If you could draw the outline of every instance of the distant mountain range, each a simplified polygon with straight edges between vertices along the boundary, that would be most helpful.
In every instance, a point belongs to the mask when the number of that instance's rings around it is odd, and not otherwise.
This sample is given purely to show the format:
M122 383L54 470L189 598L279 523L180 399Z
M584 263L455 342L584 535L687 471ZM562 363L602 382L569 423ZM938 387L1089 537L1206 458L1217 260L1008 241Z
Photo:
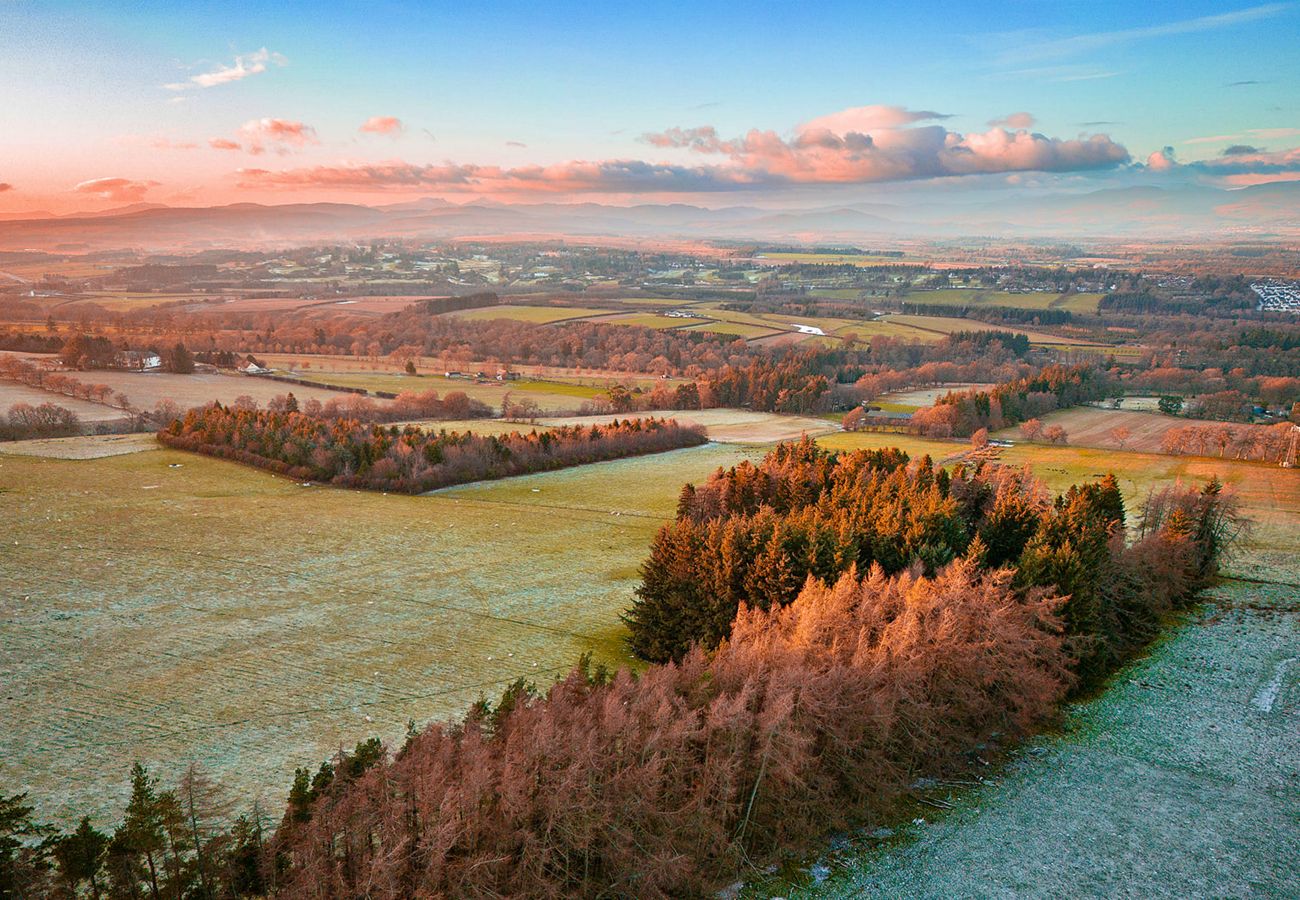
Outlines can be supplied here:
M136 248L148 251L297 245L310 242L380 238L438 239L502 235L659 238L812 242L868 241L892 238L1219 238L1294 238L1300 235L1300 184L1293 181L1229 190L1195 186L1115 188L1075 194L1014 194L991 202L986 194L965 194L955 200L926 196L893 203L855 203L794 210L739 206L712 209L681 203L618 206L595 203L508 204L483 200L459 204L431 198L378 206L337 203L239 204L200 208L139 204L101 212L66 216L27 214L20 218L0 216L0 250L38 249L54 252Z

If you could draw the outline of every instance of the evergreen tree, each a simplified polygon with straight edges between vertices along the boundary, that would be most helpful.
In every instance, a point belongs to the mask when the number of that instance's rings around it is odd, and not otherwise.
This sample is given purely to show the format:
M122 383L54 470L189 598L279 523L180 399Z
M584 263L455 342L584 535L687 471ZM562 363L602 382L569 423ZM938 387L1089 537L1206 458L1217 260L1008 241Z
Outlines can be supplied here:
M84 816L74 832L63 837L56 846L54 851L63 877L75 893L79 885L86 881L90 883L93 898L97 900L100 896L98 877L110 839L107 835L95 829L91 824L88 816Z
M138 762L133 765L131 773L132 790L122 825L115 834L115 841L120 841L122 851L135 859L144 858L148 874L148 883L152 899L157 900L161 896L158 877L158 865L166 844L161 810L156 790L156 781L142 764Z

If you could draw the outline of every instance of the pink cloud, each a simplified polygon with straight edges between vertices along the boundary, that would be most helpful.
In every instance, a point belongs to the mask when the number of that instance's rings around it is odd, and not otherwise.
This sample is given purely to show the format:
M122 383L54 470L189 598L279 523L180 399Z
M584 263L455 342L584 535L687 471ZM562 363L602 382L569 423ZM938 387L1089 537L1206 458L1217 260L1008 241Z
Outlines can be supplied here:
M150 188L160 183L153 181L139 181L118 177L107 177L81 182L75 186L74 192L94 195L104 199L128 202L141 200Z
M390 116L371 116L358 128L358 132L394 136L404 132L404 125L399 118Z
M748 174L744 181L784 181L798 183L861 183L972 174L1024 171L1068 171L1110 167L1129 161L1125 148L1102 135L1073 140L1062 140L1028 132L994 128L984 133L961 134L937 125L883 128L871 133L812 127L811 123L802 127L794 137L786 140L773 131L752 130L739 139L721 140L713 127L705 126L645 135L643 139L655 147L684 148L700 153L728 156L734 167Z
M282 67L288 64L287 58L264 47L250 54L236 56L233 65L219 65L212 71L191 76L187 81L163 85L169 90L182 91L194 88L209 88L238 81L266 71L269 63Z
M1146 163L1147 168L1156 171L1168 171L1174 168L1178 165L1173 148L1168 146L1150 154L1147 158Z
M0 193L10 191L15 189L13 185L9 183L0 182Z
M238 130L248 152L255 155L271 150L282 155L289 152L291 148L301 148L309 144L319 144L314 128L298 121L275 118L262 118L248 121Z
M1017 130L1031 129L1036 123L1036 118L1030 113L1021 111L1009 114L1001 118L992 120L988 124L992 127L999 127Z
M238 142L223 138L213 138L208 141L209 148L226 151L237 151L242 149L242 145Z
M885 105L870 105L846 109L812 119L800 126L797 131L829 131L836 134L844 134L848 132L868 133L873 131L894 129L924 121L947 119L949 115L927 110L915 111L902 107Z
M723 139L713 126L677 127L641 136L644 142L665 150L684 150L718 159L714 164L696 165L624 159L568 162L510 168L470 164L353 163L276 171L260 168L239 171L241 187L342 189L375 192L413 190L495 193L688 193L790 185L851 184L996 173L1076 171L1114 167L1129 162L1129 151L1103 134L1067 140L997 126L984 133L961 134L938 124L916 125L946 115L889 106L864 106L809 120L787 138L771 130L753 129L739 137ZM1024 113L1006 117L1024 123L1033 118Z

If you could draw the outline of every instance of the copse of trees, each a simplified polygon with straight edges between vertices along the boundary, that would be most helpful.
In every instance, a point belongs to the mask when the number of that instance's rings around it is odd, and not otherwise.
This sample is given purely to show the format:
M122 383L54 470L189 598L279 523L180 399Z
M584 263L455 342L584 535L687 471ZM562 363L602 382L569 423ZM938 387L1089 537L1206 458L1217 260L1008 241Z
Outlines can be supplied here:
M565 426L539 432L484 435L467 432L429 432L413 426L383 426L346 419L328 419L291 410L261 410L211 405L194 409L157 434L165 445L259 466L298 480L405 493L420 493L458 483L509 476L698 445L706 441L702 428L656 418L615 421L605 425Z
M9 408L6 418L0 419L0 440L21 440L26 439L71 436L81 434L82 424L77 415L64 407L46 402L35 406L25 403L15 404Z
M910 428L931 437L968 437L982 427L992 431L1032 419L1054 410L1103 399L1116 393L1116 386L1105 371L1089 365L1068 366L1048 365L1036 373L984 390L973 389L945 394L931 407L919 410L911 417Z
M747 462L714 473L704 485L683 487L676 520L659 529L643 567L636 600L626 616L633 651L650 662L680 659L693 645L713 646L725 638L738 608L775 609L792 602L808 577L831 582L850 567L880 566L886 575L915 568L928 573L971 553L985 567L1014 566L1019 588L1054 587L1067 597L1060 608L1078 673L1087 681L1109 670L1154 628L1161 614L1192 588L1173 576L1156 586L1132 569L1152 563L1150 542L1129 547L1124 543L1125 508L1115 478L1072 488L1054 501L1027 471L993 465L936 470L927 457L914 462L899 450L829 452L806 440L780 446L756 466Z

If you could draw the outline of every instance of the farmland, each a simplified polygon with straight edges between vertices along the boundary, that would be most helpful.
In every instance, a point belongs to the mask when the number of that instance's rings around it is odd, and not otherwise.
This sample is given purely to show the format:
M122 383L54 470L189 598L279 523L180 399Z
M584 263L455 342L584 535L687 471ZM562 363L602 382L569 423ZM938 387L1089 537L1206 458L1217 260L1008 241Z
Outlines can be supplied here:
M7 411L13 404L24 403L35 406L45 403L53 403L72 411L85 423L104 423L121 421L124 417L123 412L119 409L53 392L11 381L0 381L0 413Z
M1045 425L1061 425L1068 434L1070 443L1078 446L1108 449L1130 449L1141 452L1158 453L1161 448L1161 441L1167 431L1189 424L1189 420L1146 411L1081 406L1053 412L1041 418ZM1007 428L992 435L1000 439L1020 440L1019 428ZM1128 430L1127 436L1116 433L1116 429Z
M178 375L158 372L143 373L118 370L96 370L85 374L84 379L89 382L106 384L116 392L125 394L135 408L150 408L162 400L172 400L184 408L215 401L228 405L241 395L249 396L262 405L274 397L292 392L301 402L314 397L322 402L341 396L338 392L243 375L207 374ZM52 392L35 391L46 399L69 408L72 401ZM107 407L95 406L111 418L119 417L121 413ZM0 397L7 396L12 384L0 382Z
M486 321L494 319L507 319L538 324L545 324L561 321L611 313L614 310L573 307L526 305L501 305L453 312L444 314L472 321Z
M294 765L317 761L336 747L373 733L396 741L407 722L451 715L520 674L544 680L589 649L608 662L626 661L617 616L626 606L653 529L672 513L680 485L767 449L751 443L707 447L405 497L306 487L234 464L163 450L77 461L0 454L0 501L7 516L36 526L5 548L0 574L12 588L0 603L12 639L4 647L4 669L12 675L0 715L14 725L0 777L47 799L51 816L74 808L109 809L122 801L125 770L136 757L170 770L195 759L277 803ZM1201 479L1216 471L1238 488L1261 523L1255 544L1278 561L1292 544L1300 480L1273 467L1064 447L1015 447L1002 460L1031 464L1054 488L1115 469L1129 498L1139 498L1152 484ZM822 420L792 420L733 411L696 413L719 438L753 443L834 425ZM818 439L831 447L900 445L939 460L965 452L964 445L899 435L834 433Z
M462 378L450 378L440 375L422 375L412 376L396 373L375 372L365 373L349 371L339 372L313 368L289 373L296 377L336 385L391 393L437 391L441 395L458 391L498 409L507 395L514 395L516 400L526 398L534 400L544 410L571 410L602 393L609 386L558 381L526 380L503 382ZM281 384L280 393L293 389L298 396L298 386Z
M936 306L969 307L996 306L1030 310L1049 309L1059 309L1077 313L1096 313L1102 295L1097 293L1012 292L992 290L956 288L927 291L913 291L906 295L905 302Z
M116 809L124 799L126 770L136 758L171 772L195 759L274 805L280 803L295 765L314 765L338 747L371 734L398 741L407 723L452 715L520 675L544 681L590 650L607 663L625 661L618 615L630 601L637 568L657 523L671 515L680 484L759 451L712 444L689 450L407 497L299 486L261 471L164 449L85 461L0 455L0 502L5 520L29 523L22 536L6 539L0 574L7 588L0 602L7 636L0 663L6 675L0 713L8 728L0 782L33 792L49 815Z

